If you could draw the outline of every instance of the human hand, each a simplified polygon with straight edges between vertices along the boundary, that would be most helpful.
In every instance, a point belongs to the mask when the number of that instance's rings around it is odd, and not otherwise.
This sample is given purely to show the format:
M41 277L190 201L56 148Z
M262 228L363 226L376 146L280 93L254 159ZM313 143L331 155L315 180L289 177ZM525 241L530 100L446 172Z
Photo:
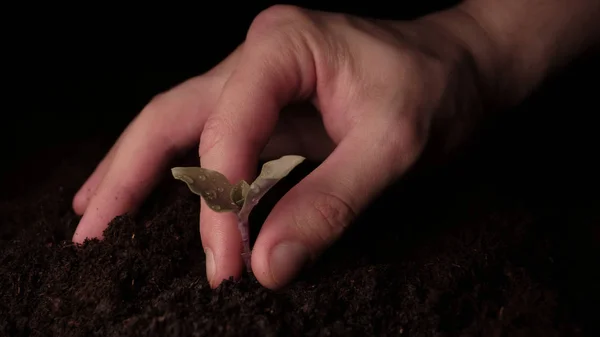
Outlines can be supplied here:
M75 197L73 203L74 210L83 216L73 238L76 243L100 235L114 216L136 209L149 193L176 154L189 150L199 143L201 166L221 172L232 182L253 180L259 158L275 158L285 154L299 154L311 159L324 160L321 165L287 193L274 208L262 227L252 253L252 270L265 287L276 288L287 284L305 264L315 260L384 189L403 175L418 159L433 135L447 143L461 138L468 123L461 113L471 113L470 107L477 106L479 95L470 53L440 24L431 19L402 22L368 20L345 15L304 10L287 6L275 6L261 13L250 26L245 43L211 71L188 81L154 99L127 128ZM234 214L213 212L202 200L200 230L207 257L207 275L213 288L230 276L238 277L242 271L241 242ZM288 103L310 101L317 110L280 112Z

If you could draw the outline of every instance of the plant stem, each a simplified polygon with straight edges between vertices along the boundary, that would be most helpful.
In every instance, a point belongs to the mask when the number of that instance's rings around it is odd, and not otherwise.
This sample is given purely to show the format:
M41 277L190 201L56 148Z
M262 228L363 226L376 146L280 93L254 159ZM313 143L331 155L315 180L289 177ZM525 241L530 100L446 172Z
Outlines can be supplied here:
M248 273L252 272L251 267L251 254L249 238L249 227L248 214L237 213L238 221L238 229L241 235L243 248L242 256Z

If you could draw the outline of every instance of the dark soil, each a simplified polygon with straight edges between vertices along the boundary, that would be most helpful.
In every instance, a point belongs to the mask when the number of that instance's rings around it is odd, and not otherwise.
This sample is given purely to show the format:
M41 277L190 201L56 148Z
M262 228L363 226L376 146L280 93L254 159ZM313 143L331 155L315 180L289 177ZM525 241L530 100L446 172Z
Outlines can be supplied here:
M549 89L547 105L532 104L506 118L462 158L448 166L418 170L377 202L321 261L285 290L275 292L264 289L249 275L238 281L228 281L215 291L208 287L204 272L204 258L198 234L198 199L182 184L168 178L135 219L125 216L114 219L102 242L93 241L78 249L69 242L79 218L70 209L71 197L101 157L112 139L98 139L44 150L44 154L25 161L11 174L6 173L0 210L0 335L13 336L338 336L578 336L595 334L600 291L597 269L600 264L600 199L598 195L600 165L596 163L598 136L588 118L566 118L562 111L598 111L598 106L577 105ZM256 225L268 209L269 202L252 217ZM49 168L40 175L40 162ZM548 107L558 109L559 113L550 115ZM281 189L270 194L274 201Z

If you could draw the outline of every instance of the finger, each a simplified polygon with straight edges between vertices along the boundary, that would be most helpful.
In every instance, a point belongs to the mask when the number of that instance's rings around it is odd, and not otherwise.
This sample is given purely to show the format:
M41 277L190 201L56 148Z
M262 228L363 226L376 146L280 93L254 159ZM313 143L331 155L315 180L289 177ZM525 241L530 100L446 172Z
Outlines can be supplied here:
M133 123L128 126L95 169L75 195L72 202L73 208L77 215L82 215L85 211L92 197L105 176L113 161L113 159L123 139L125 138ZM217 97L223 86L226 80L229 76L236 63L240 53L241 46L238 46L232 54L215 67L208 72L200 76L191 79L178 86L178 91L184 91L181 87L194 87L202 84L199 82L206 82L210 81L211 85L211 97Z
M128 126L98 165L90 176L80 188L73 198L72 207L76 214L83 215L88 205L91 198L95 192L98 186L103 179L111 164L120 144L127 133L129 126Z
M133 122L114 151L114 155L108 155L103 167L99 167L96 178L91 177L92 183L95 178L99 180L103 170L104 175L97 187L78 226L73 238L75 242L82 242L87 238L101 238L104 230L114 217L135 210L155 185L168 162L176 155L187 149L191 149L196 142L207 115L202 113L203 103L211 98L205 85L195 79L187 82L160 97L140 114Z
M298 54L291 51L287 45L275 40L269 43L260 43L261 47L252 47L244 48L238 66L226 84L212 115L208 119L202 134L199 149L201 163L203 167L221 172L232 182L242 180L251 181L254 176L260 153L267 143L278 120L279 111L291 101L312 91L313 78L304 78L304 74L314 74L311 61L299 60ZM242 263L240 253L241 237L237 227L237 222L234 215L213 212L203 202L200 217L203 244L209 255L214 257L213 265L207 267L207 274L212 286L217 286L223 279L240 276ZM252 46L249 40L245 46Z
M239 58L240 45L229 57L205 74L188 80L166 93L161 95L138 116L123 134L97 169L86 183L87 187L73 202L80 212L85 202L79 201L88 199L84 214L73 237L73 241L81 243L87 238L101 238L103 231L114 217L135 210L155 185L164 167L174 155L196 143L207 116L206 110L214 105L219 93ZM91 197L87 196L88 190L93 193Z
M399 153L397 144L404 139L390 129L389 123L373 122L372 126L354 130L347 135L333 152L320 166L286 194L275 207L265 222L255 244L252 257L252 264L255 276L265 287L278 288L290 282L304 266L317 258L323 250L330 246L368 205L370 201L377 197L387 185L397 179L414 160L415 155L412 150ZM408 143L406 149L412 149Z

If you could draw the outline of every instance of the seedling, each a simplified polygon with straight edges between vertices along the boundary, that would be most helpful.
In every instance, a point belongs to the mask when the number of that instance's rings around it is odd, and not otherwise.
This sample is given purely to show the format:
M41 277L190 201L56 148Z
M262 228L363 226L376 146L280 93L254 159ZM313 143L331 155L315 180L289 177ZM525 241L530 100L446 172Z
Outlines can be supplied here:
M210 209L217 212L234 212L238 219L238 229L242 237L243 251L242 256L249 273L251 269L251 253L249 241L249 216L252 210L266 193L278 182L285 177L298 165L306 159L296 155L288 155L275 160L267 162L263 165L259 176L250 184L242 180L233 185L229 181L224 175L219 172L199 167L176 167L171 170L173 177L186 183L192 192L202 197Z

